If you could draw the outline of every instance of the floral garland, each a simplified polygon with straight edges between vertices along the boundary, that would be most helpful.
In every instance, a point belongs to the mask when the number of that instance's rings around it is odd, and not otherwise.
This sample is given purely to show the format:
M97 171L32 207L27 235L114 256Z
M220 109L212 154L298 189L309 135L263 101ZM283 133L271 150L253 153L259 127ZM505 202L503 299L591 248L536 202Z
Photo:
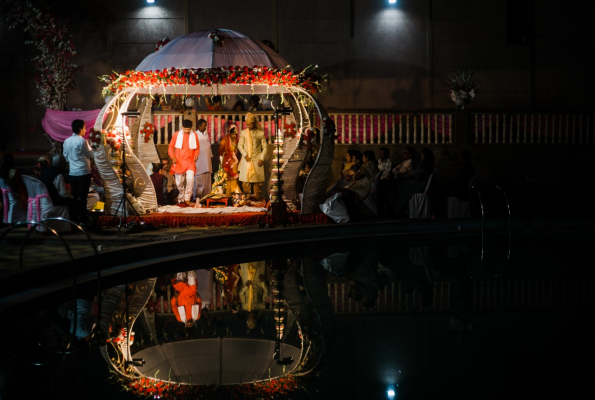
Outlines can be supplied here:
M115 376L115 379L119 380L122 385L124 390L132 392L136 396L145 398L149 396L156 398L159 397L165 399L179 400L208 398L209 399L228 399L232 398L255 399L269 399L279 396L286 396L297 389L302 388L301 383L296 377L289 375L289 376L268 381L249 384L235 385L185 385L147 378L130 378L122 376Z
M297 133L296 128L296 124L294 123L290 123L292 124L287 124L283 127L285 128L284 131L285 131L284 136L286 137L295 138Z
M212 40L213 44L214 45L223 46L224 42L224 38L220 35L218 30L216 28L215 30L211 32L208 36L208 38Z
M288 88L293 87L300 87L312 94L325 90L324 84L328 84L329 80L328 75L322 75L315 73L308 73L306 69L295 72L285 69L278 69L265 66L243 67L231 67L217 67L209 69L198 68L178 69L173 68L153 71L138 71L130 70L120 74L105 75L99 78L108 85L103 88L102 94L104 97L115 94L129 88L154 88L176 85L202 85L208 87L219 85L275 85Z
M22 25L25 32L29 33L33 39L25 42L25 44L33 44L40 53L31 59L34 63L37 70L34 80L40 97L35 101L47 109L58 110L64 110L67 104L67 94L76 88L74 74L82 68L72 63L71 59L77 54L72 39L72 34L65 23L60 20L57 15L50 13L48 7L41 6L39 1L26 1L19 0L10 2L6 14L6 19L9 23L9 30Z
M220 162L218 171L214 174L213 179L214 177L214 181L212 185L212 189L213 193L216 190L217 186L224 186L227 180L227 173L223 170L222 165L222 157L220 157Z
M146 122L140 132L143 134L144 138L144 143L149 143L149 142L153 135L155 131L155 127L152 123L148 122Z
M155 52L159 51L162 48L172 40L168 37L164 37L162 40L158 41L155 48Z

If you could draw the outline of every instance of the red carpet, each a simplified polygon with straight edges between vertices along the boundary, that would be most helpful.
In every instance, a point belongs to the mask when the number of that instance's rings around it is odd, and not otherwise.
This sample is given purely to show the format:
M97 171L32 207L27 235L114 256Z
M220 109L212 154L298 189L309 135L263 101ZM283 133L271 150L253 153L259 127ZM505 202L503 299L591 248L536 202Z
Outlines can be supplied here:
M212 214L202 214L192 215L184 214L160 213L141 215L143 221L154 224L155 226L166 225L169 227L192 226L206 227L211 226L230 226L235 225L254 226L261 222L267 222L263 213ZM295 224L324 224L328 222L328 217L322 213L302 215L297 213L292 215ZM114 219L112 216L103 216L99 218L98 224L102 226L116 226L119 222L119 218ZM291 222L291 216L288 221ZM131 216L128 220L132 220Z

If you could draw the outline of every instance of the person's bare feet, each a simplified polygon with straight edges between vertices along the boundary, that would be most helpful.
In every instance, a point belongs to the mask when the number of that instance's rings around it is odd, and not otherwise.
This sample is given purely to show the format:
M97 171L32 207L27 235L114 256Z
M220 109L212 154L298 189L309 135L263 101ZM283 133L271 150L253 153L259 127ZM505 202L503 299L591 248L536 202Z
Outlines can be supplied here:
M194 207L195 205L195 203L190 201L186 201L185 203L187 206Z

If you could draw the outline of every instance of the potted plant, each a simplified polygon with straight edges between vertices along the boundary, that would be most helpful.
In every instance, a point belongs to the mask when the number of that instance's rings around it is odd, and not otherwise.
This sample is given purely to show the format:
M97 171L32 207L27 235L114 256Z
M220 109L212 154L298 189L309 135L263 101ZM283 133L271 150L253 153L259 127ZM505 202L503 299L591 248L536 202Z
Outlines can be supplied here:
M481 87L475 83L473 77L474 73L463 69L461 75L453 74L452 78L447 80L447 89L450 89L451 98L455 103L457 109L462 110L464 109L465 105L474 100L476 94Z

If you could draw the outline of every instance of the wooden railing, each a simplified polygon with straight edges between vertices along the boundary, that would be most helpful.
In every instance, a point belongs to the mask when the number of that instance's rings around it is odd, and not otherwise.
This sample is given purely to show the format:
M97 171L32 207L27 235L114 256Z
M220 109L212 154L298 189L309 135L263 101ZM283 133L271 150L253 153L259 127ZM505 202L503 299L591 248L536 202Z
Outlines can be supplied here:
M338 111L330 110L329 114L336 124L336 144L449 144L454 142L453 131L454 113L435 113L429 112L419 113L355 111ZM316 118L317 126L320 126L320 121Z
M230 125L233 124L237 125L240 131L246 128L245 121L246 112L216 111L197 111L197 118L207 120L207 130L212 144L219 143L222 138L227 136ZM173 111L153 111L153 123L156 129L156 133L154 137L155 144L168 144L174 132L180 130L182 125L183 114ZM271 143L272 134L275 130L276 121L273 120L273 111L252 112L258 117L268 142ZM281 128L285 125L286 116L280 119Z
M336 144L404 144L412 145L455 144L455 114L446 112L399 112L365 111L329 111L329 114L336 124ZM464 137L469 137L469 142L477 144L595 144L595 114L567 114L497 113L469 113L469 132L464 132ZM197 117L207 120L207 131L213 144L217 143L225 136L231 124L236 124L240 130L245 129L245 112L217 111L197 111ZM155 144L168 144L174 132L180 129L183 115L172 111L154 111L153 120L157 133L154 138ZM276 127L273 118L273 111L254 112L258 118L269 142ZM310 115L315 126L321 126L321 122L317 116ZM287 122L287 117L283 117L280 124L283 129Z
M572 144L595 143L595 114L542 114L520 113L472 113L471 118L471 132L472 142L478 144Z

